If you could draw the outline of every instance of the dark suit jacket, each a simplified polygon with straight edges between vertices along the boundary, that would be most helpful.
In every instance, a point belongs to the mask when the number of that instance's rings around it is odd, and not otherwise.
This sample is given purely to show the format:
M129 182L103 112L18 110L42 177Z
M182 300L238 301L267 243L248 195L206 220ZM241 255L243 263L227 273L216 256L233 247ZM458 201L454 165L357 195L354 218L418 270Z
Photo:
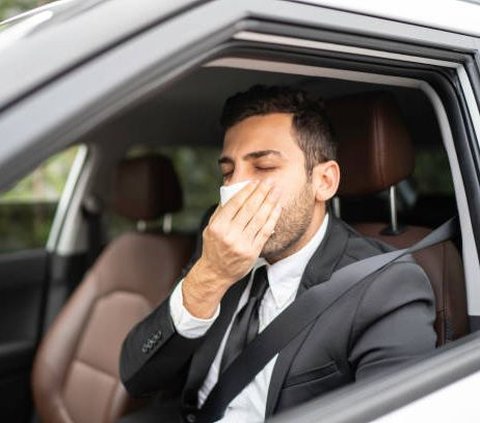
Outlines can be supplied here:
M266 417L316 397L346 384L392 370L412 359L419 357L435 349L436 335L433 328L435 313L433 292L427 277L421 268L409 258L393 265L356 285L281 351L275 365L270 383L266 408ZM233 286L223 298L220 315L204 337L192 340L185 338L176 333L169 311L168 298L130 332L123 345L120 369L121 378L128 391L137 397L163 391L178 399L185 405L196 405L197 391L202 384L238 302L247 279L243 279ZM334 271L358 260L390 250L386 245L363 237L340 220L331 217L325 238L309 262L301 279L299 293L328 280Z

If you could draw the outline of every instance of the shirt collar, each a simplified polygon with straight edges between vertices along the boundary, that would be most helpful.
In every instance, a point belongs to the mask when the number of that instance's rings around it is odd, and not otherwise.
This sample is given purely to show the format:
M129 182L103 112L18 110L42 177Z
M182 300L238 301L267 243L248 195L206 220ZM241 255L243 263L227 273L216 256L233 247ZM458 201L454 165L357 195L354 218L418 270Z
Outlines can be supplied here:
M282 308L285 303L297 290L304 271L310 259L321 243L325 235L330 215L326 214L322 223L317 231L304 247L295 253L271 265L263 258L259 258L255 264L254 269L266 264L270 290L277 306Z

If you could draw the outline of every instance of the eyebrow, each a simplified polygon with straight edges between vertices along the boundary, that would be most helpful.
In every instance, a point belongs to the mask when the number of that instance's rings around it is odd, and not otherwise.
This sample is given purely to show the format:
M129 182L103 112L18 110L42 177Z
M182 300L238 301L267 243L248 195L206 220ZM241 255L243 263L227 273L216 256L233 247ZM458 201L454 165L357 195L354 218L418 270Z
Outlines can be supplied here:
M276 150L262 150L258 151L254 151L247 154L242 157L242 160L252 160L264 157L270 155L274 155L278 157L283 158L283 156L281 152ZM225 164L229 164L234 163L233 159L227 156L222 156L218 161L218 165Z

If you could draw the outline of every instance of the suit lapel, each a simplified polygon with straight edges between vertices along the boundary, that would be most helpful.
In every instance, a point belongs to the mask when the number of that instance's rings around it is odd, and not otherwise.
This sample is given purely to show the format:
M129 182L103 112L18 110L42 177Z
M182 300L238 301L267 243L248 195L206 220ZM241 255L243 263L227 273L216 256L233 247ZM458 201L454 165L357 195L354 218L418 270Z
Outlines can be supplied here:
M323 240L309 261L302 276L297 296L313 286L330 279L332 274L337 268L338 263L342 258L346 250L349 233L343 223L330 215L329 227Z
M228 290L221 302L221 313L208 332L204 341L194 354L192 358L186 384L183 393L183 403L196 408L198 400L198 392L206 377L209 369L215 357L221 342L242 294L248 282L250 273Z
M341 223L330 215L330 220L328 229L322 242L309 261L302 276L298 291L297 296L301 294L311 287L315 285L329 280L338 263L342 257L346 248L349 235L347 231ZM278 400L278 398L286 376L293 360L311 328L311 325L303 331L290 343L280 352L274 367L268 391L265 418L269 417L274 413Z

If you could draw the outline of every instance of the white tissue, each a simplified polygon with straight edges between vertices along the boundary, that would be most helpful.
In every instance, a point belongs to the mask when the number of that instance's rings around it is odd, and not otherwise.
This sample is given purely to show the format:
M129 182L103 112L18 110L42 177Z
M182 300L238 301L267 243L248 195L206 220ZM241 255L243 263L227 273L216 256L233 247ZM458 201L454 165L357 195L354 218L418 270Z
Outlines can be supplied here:
M220 189L220 201L221 205L223 205L232 197L243 188L250 182L250 180L246 180L232 185L226 186L221 186Z

